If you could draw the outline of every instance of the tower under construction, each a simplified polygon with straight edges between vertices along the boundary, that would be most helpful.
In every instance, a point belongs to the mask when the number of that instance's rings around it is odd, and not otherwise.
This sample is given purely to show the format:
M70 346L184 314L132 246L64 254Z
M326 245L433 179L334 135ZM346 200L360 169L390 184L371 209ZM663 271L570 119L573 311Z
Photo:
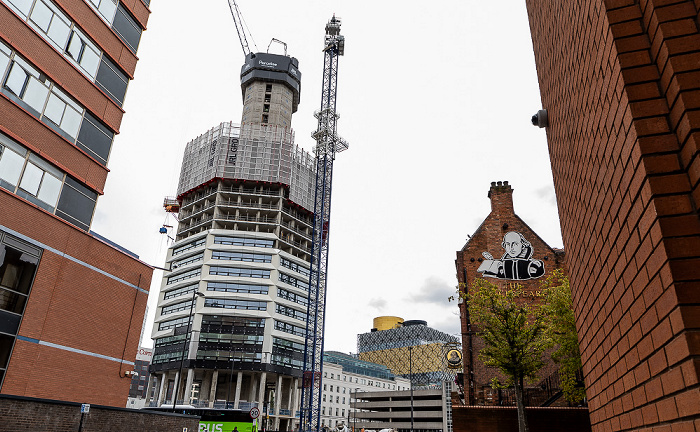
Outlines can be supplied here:
M155 341L149 384L155 405L172 403L247 410L256 405L269 419L266 429L293 430L299 404L306 329L313 223L314 185L316 174L314 157L295 145L291 121L300 99L301 77L296 59L285 55L249 53L240 73L243 101L241 124L223 123L194 139L186 146L178 188L179 221L174 244L169 248L152 336Z

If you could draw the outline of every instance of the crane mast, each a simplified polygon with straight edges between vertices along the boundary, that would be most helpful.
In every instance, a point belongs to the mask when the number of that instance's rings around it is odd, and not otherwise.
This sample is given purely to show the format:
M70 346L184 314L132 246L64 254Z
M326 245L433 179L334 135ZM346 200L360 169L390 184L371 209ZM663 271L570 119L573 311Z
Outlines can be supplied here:
M325 303L327 274L332 182L333 164L336 153L348 149L348 143L337 135L337 121L339 117L336 112L338 58L344 54L344 36L340 35L341 20L334 15L325 27L324 66L321 108L314 114L318 121L317 130L311 135L316 141L315 152L317 169L314 204L314 219L306 344L304 355L304 374L301 399L300 432L317 432L320 426L322 360L324 345Z

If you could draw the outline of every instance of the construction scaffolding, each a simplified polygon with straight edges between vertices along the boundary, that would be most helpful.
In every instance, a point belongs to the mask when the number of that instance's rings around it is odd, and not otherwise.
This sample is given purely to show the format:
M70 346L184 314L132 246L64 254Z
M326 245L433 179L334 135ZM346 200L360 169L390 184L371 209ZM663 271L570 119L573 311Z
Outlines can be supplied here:
M307 209L313 209L315 173L315 160L313 156L294 144L294 134L291 129L275 125L257 124L246 124L242 126L231 122L224 122L189 142L185 149L181 173L176 194L179 196L216 178L231 179L241 179L283 184L289 186L289 199Z

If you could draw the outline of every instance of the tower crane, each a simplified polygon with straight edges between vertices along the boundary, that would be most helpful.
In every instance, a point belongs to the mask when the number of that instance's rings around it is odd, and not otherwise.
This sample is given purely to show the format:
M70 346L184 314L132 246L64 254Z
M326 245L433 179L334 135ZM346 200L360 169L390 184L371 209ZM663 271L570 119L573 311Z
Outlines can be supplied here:
M234 22L244 54L247 57L251 52L246 34L247 25L245 23L243 19L237 4L234 0L228 0L229 5ZM251 40L257 51L257 47L255 43L249 30L247 32Z
M316 179L314 205L314 217L308 314L304 360L304 375L301 400L300 432L318 432L320 425L322 360L324 345L325 303L327 275L333 163L337 152L347 150L349 144L337 135L337 121L339 117L336 110L338 60L344 53L345 38L340 33L341 20L334 15L325 28L324 66L321 108L314 114L318 121L317 130L311 135L316 141L315 151L316 161Z

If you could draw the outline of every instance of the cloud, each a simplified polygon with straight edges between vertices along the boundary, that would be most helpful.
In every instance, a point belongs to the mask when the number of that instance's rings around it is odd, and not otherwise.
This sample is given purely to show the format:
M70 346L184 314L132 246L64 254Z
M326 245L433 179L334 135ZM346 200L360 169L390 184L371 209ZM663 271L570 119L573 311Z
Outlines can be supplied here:
M460 337L459 336L461 333L461 324L458 312L455 310L450 313L446 313L442 315L442 319L438 321L432 322L430 326L438 330L451 335Z
M429 276L420 287L418 292L410 296L410 300L414 302L433 304L441 306L445 306L448 305L448 297L455 295L455 288L443 280L435 276Z
M552 186L545 186L535 190L535 195L539 198L543 200L552 205L556 205L556 199L555 192Z
M382 310L386 307L387 303L386 299L380 298L373 298L369 300L369 302L368 306L369 306L378 310Z

